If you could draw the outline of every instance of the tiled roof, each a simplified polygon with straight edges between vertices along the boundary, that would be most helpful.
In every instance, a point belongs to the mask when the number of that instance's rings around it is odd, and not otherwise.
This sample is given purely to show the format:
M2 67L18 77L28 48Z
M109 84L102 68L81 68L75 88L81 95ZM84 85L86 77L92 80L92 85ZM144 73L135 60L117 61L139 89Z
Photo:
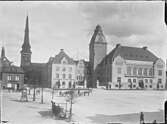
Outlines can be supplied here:
M101 63L104 63L106 61L110 61L110 62L116 57L119 55L125 59L125 60L129 60L144 61L149 61L154 62L159 58L157 57L145 47L141 48L136 47L132 47L117 45L117 47L116 47L103 59Z
M2 72L7 73L24 73L23 69L17 66L11 65L13 66L3 66L2 68Z
M67 59L69 65L70 64L75 64L74 60L67 55L64 51L64 50L61 49L61 50L58 55L55 56L53 62L53 63L60 64L62 59L65 58Z

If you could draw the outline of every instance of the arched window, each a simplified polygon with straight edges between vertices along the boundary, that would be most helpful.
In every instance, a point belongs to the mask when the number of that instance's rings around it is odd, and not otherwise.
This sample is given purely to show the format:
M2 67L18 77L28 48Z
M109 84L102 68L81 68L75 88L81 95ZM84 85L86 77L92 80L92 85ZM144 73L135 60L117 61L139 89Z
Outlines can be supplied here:
M131 75L131 67L127 67L127 75Z
M142 75L142 68L139 68L138 71L138 75Z
M137 68L135 66L133 69L133 75L137 75Z
M153 76L153 69L151 67L149 70L149 76Z

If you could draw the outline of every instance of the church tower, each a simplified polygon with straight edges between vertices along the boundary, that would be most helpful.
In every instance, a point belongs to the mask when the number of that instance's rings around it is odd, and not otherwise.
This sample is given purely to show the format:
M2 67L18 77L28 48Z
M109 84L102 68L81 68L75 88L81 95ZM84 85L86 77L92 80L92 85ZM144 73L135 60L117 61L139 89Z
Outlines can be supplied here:
M25 31L24 38L24 42L22 46L21 55L21 67L29 66L31 63L31 57L32 51L31 53L31 48L29 40L29 26L28 22L29 24L28 20L28 16L27 15L26 22Z
M6 48L2 47L1 54L1 59L5 58L5 49Z
M94 29L94 33L91 39L89 46L89 55L90 69L91 67L90 71L92 79L91 83L92 82L96 83L94 82L96 82L95 78L96 79L95 71L97 66L102 60L106 55L107 53L107 43L101 27L100 25L97 25L95 31ZM92 85L94 85L93 83Z

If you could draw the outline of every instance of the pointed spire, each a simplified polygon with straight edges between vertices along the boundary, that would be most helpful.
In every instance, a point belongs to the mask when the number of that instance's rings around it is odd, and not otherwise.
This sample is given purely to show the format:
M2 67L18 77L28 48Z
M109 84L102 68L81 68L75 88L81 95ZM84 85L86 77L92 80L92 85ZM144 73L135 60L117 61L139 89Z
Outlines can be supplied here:
M2 47L1 54L1 58L4 58L5 56L5 49L6 48Z
M30 50L31 47L29 41L29 22L28 17L27 15L26 20L25 31L24 38L24 42L22 46L22 51L20 52L31 53L31 48Z

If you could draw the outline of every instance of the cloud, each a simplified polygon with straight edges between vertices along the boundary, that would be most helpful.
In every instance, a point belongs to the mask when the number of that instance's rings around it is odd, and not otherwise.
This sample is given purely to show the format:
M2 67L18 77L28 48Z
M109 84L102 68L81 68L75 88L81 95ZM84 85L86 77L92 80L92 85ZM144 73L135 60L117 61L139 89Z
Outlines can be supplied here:
M106 35L114 35L119 37L123 37L132 35L136 34L140 35L147 34L149 34L153 32L154 25L155 27L158 21L159 22L162 17L162 3L160 2L154 2L156 3L148 2L122 2L124 3L116 2L97 2L99 3L85 4L81 4L81 7L83 11L83 14L91 26L91 28L95 27L96 24L101 24L104 29Z

